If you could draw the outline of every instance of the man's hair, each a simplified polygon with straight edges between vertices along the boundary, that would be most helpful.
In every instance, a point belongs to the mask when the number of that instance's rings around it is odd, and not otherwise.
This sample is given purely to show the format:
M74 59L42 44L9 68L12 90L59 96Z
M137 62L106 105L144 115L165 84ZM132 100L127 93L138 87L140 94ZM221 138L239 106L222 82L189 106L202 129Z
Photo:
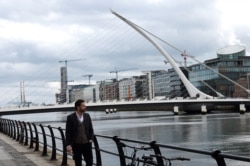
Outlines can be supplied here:
M78 99L75 103L75 109L78 109L76 108L82 104L80 103L82 103L86 102L82 99Z

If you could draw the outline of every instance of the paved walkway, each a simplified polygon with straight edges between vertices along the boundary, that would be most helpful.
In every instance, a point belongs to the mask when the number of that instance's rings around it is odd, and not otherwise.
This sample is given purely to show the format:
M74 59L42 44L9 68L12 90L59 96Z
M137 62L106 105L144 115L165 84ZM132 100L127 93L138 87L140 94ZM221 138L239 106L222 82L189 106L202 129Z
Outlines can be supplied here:
M45 157L41 156L41 151L35 152L34 149L29 149L29 147L28 146L24 146L20 144L18 142L7 136L2 133L0 133L0 166L60 166L62 161L60 156L57 156L57 160L53 161L50 160L50 153L49 155ZM68 166L73 166L72 161L69 161Z

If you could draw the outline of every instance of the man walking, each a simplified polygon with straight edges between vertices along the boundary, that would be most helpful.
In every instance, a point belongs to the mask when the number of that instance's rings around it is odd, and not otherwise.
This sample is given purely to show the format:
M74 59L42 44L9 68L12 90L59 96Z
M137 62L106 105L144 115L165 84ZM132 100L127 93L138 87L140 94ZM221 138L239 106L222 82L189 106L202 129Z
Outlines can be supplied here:
M86 108L85 101L81 99L80 99L75 102L75 110L77 111L67 116L66 127L66 136L67 150L69 153L73 153L75 162L75 166L82 166L82 156L83 156L86 163L86 166L92 166L93 164L92 143L92 142L94 138L94 133L91 118L89 114L85 112Z

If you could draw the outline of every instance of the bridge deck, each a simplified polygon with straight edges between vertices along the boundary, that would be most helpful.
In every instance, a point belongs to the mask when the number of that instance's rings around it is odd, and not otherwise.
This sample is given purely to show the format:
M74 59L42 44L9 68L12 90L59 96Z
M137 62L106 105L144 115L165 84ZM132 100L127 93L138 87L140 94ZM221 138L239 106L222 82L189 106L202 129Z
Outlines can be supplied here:
M204 105L208 107L206 108L212 109L216 108L217 109L223 107L228 107L226 108L233 107L239 110L239 105L244 104L247 110L250 109L250 99L229 98L231 99L185 99L181 100L177 99L167 100L154 100L148 101L150 100L136 101L118 101L98 102L94 103L90 102L86 104L89 111L104 111L107 109L116 109L119 111L136 111L145 110L143 111L152 110L158 110L173 111L173 106L178 106L182 110L192 112L196 111L196 112L201 110L201 106ZM0 115L19 114L32 113L53 112L74 111L74 104L64 104L66 105L43 106L35 106L25 107L17 108L19 107L5 108L0 109Z

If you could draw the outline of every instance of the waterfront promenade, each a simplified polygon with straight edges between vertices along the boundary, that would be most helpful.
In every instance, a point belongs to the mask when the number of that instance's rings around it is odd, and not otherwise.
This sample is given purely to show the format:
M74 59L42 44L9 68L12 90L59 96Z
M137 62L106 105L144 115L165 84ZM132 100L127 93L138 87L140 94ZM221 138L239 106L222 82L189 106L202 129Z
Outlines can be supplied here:
M24 146L20 144L16 141L7 136L2 133L0 133L0 166L61 166L61 159L59 155L57 160L50 160L50 155L46 156L41 156L41 151L35 152L34 149L29 149L29 147L28 146ZM68 160L68 162L69 166L73 166L73 164L72 160Z

